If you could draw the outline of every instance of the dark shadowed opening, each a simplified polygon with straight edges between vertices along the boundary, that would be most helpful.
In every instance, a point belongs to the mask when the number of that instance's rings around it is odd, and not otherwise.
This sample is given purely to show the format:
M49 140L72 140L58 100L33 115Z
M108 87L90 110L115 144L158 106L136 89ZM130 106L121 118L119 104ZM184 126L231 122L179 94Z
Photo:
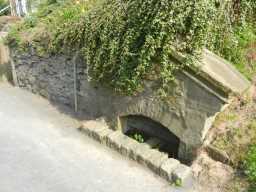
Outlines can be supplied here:
M124 134L137 140L138 142L145 143L149 144L152 148L155 148L162 152L163 152L167 153L170 158L174 158L178 159L178 154L180 142L180 139L165 127L161 124L149 118L143 116L137 115L131 115L123 117L122 116L121 122L122 120L122 129Z

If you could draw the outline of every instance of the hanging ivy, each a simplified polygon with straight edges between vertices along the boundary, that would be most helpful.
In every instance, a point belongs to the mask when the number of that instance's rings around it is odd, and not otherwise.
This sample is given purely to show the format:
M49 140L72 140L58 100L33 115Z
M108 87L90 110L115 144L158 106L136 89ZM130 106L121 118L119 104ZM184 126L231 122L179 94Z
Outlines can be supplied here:
M66 44L70 47L77 47L82 48L89 68L89 74L92 80L102 84L106 84L121 92L125 92L131 94L139 90L143 85L143 77L157 68L159 75L159 79L164 89L173 78L175 71L184 67L184 65L192 65L190 61L198 58L200 52L206 41L209 27L215 14L215 6L214 1L196 0L195 1L187 0L182 1L176 0L171 1L169 0L106 0L99 6L93 8L80 18L74 22L70 23L67 29L60 28L61 31L57 32L55 38L55 46ZM186 55L188 61L183 64L179 64L171 62L170 57L173 51L182 53Z
M152 73L157 74L158 79L163 90L167 89L169 84L174 78L175 72L184 68L185 66L194 65L195 61L199 59L203 47L207 47L213 50L220 50L224 43L220 39L224 36L232 33L232 26L254 19L256 3L252 0L235 0L231 1L209 0L124 0L91 0L87 1L79 0L73 2L67 1L66 4L52 13L40 19L49 33L49 42L45 48L54 52L60 52L67 49L76 50L82 50L88 69L89 75L91 80L112 88L117 91L129 94L133 94L139 91L143 86L143 81L147 75ZM171 58L173 52L177 52L186 56L186 61L182 63L173 62Z

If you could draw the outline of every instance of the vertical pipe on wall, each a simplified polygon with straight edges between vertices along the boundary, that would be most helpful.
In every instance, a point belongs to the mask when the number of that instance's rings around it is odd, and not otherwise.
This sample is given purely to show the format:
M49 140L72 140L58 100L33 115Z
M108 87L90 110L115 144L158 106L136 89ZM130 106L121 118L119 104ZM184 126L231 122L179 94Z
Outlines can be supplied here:
M73 60L73 71L74 87L74 109L76 113L78 110L78 105L77 90L77 72L76 59L78 56L78 54L76 54Z

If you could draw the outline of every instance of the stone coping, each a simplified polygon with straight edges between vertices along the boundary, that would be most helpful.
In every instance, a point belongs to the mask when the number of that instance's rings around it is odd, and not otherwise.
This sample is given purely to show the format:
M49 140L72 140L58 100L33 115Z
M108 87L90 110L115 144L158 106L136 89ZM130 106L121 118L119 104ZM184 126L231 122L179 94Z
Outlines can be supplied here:
M251 84L233 65L226 60L220 57L209 50L207 49L203 49L202 56L202 60L197 63L197 64L199 68L197 69L192 68L194 67L190 67L190 70L195 71L195 75L199 75L211 84L219 88L223 91L229 94L231 92L240 94L247 90L250 86ZM173 49L172 56L177 60L182 63L184 62L185 58L185 56L177 52Z
M212 52L206 49L204 49L203 53L202 66L201 68L202 72L203 72L209 76L209 78L213 79L217 82L218 82L224 87L231 90L232 92L241 94L249 88L251 84L233 65L226 60L218 56Z
M140 143L129 137L125 135L119 130L115 131L108 128L107 124L105 122L95 121L88 121L83 123L83 124L79 129L88 136L112 149L129 158L136 161L141 164L148 168L170 183L184 183L188 180L193 180L193 176L191 168L181 163L177 160L172 158L168 158L168 155L155 149L152 149L149 145L144 143Z

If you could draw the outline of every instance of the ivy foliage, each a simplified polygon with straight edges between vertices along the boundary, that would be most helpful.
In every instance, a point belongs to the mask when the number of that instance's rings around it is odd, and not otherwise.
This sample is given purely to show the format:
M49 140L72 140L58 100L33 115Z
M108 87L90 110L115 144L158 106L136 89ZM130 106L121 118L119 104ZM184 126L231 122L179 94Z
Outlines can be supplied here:
M158 79L164 94L168 91L169 84L174 78L175 71L183 69L186 66L194 65L196 60L200 59L202 48L206 46L220 55L223 55L231 61L237 59L237 51L230 57L226 44L233 45L235 41L233 37L235 29L253 22L254 22L256 4L254 0L228 0L224 1L220 0L140 0L87 0L89 1L78 0L74 1L68 0L61 3L52 3L48 6L41 8L37 14L27 19L24 24L13 29L8 37L10 42L16 41L18 45L27 45L28 43L20 38L20 34L24 34L32 35L28 42L52 53L62 52L68 50L70 51L81 50L87 64L89 75L92 81L108 86L119 92L133 94L141 90L143 86L143 80L152 75ZM174 62L171 56L175 53L180 53L186 57L186 61L182 63ZM42 43L42 37L46 43Z
M166 0L124 0L120 1L112 0L107 0L97 6L92 8L85 14L68 24L68 27L63 32L63 26L55 35L54 47L60 48L68 46L69 47L82 48L89 70L89 74L92 80L112 87L117 91L131 94L141 89L143 85L143 80L147 74L157 69L159 76L158 76L163 88L167 88L169 83L173 78L174 71L182 68L184 64L190 65L192 60L196 59L205 43L210 23L214 14L214 1L197 0L197 1L186 0L181 2L177 0L172 1ZM173 63L170 59L171 53L177 51L187 55L188 62L178 65Z

